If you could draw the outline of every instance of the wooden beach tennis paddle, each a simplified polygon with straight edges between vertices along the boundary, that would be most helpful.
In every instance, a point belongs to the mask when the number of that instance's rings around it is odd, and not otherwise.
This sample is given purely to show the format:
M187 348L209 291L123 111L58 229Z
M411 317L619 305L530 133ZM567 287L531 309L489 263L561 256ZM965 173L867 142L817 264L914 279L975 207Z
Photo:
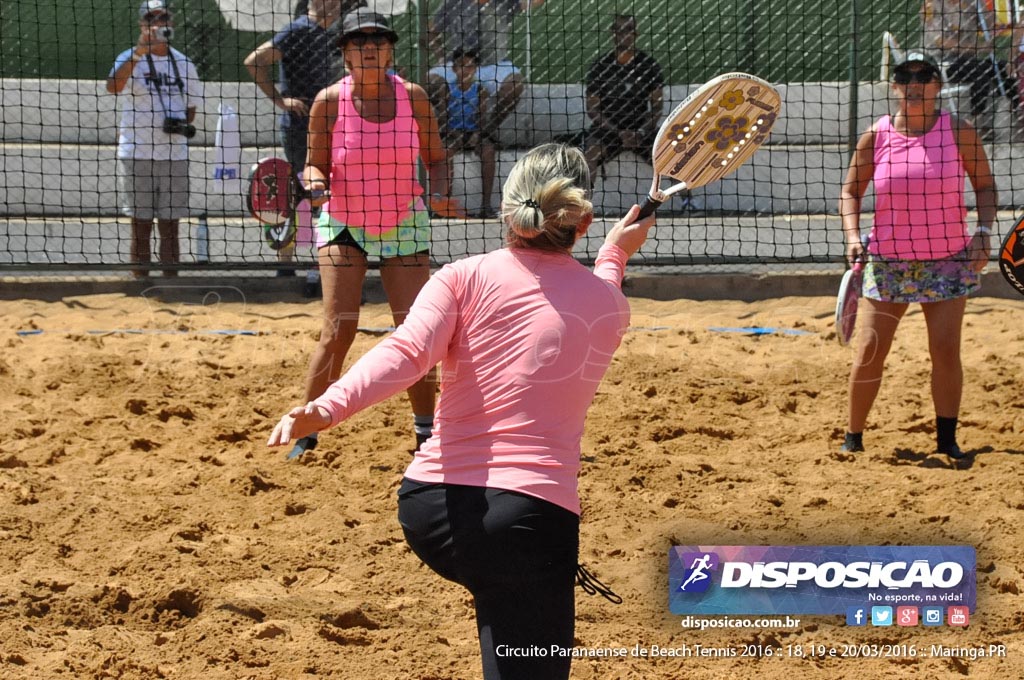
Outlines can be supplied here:
M748 159L767 138L780 112L781 97L777 90L766 81L746 73L728 73L716 77L693 92L669 114L661 126L653 146L652 161L655 173L647 200L643 205L638 220L648 216L673 194L713 182L733 172ZM668 178L678 181L663 191L660 187L662 180Z
M1024 217L1016 223L1003 240L1000 250L999 263L1000 270L1007 282L1024 296Z

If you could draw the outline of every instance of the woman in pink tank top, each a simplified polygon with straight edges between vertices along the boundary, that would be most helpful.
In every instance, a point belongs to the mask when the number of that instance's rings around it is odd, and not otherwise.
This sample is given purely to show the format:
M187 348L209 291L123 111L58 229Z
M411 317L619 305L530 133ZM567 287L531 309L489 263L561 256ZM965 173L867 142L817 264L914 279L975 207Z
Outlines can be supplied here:
M880 387L885 361L899 323L910 303L921 303L927 326L932 367L931 390L936 416L937 450L957 460L966 456L955 439L963 379L960 351L961 329L967 295L976 290L991 249L990 235L997 208L997 193L989 164L978 134L972 126L939 109L937 100L942 86L941 71L936 61L926 53L912 51L894 68L893 89L899 108L894 116L883 116L860 138L843 186L839 205L850 264L864 260L863 304L858 320L860 331L858 348L850 378L848 426L842 452L864 451L862 432ZM875 198L874 221L864 247L860 230L861 199L873 181ZM966 225L965 176L969 178L977 199L977 230L971 235Z
M390 74L397 35L390 27L387 18L364 7L345 16L339 38L349 76L318 93L311 108L307 160L303 179L307 188L320 194L312 203L323 207L317 227L318 260L322 276L324 316L319 342L310 362L304 390L307 402L320 396L339 375L356 333L363 285L370 255L381 259L380 273L396 325L402 324L417 294L429 278L430 221L417 177L417 162L421 157L427 169L432 191L448 195L446 155L434 114L424 89ZM417 446L429 436L433 422L435 383L432 372L408 388ZM293 456L317 446L316 433L297 442Z

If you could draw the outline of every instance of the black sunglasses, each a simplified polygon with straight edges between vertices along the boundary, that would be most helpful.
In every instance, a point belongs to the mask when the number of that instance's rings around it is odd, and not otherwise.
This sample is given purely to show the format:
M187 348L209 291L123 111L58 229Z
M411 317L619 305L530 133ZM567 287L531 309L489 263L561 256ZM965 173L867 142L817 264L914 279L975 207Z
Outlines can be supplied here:
M372 44L378 46L392 43L390 34L377 32L375 33L358 33L348 36L346 42L351 44L357 47L361 47L367 44Z
M894 84L906 85L913 82L921 84L927 84L936 80L938 74L934 71L929 69L914 71L904 71L896 72L893 77Z

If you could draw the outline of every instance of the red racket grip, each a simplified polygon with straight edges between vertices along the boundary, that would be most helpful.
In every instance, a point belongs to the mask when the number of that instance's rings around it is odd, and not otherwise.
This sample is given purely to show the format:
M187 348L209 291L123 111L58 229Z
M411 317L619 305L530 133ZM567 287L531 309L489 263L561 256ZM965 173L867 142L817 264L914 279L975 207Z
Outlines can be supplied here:
M640 221L653 214L663 202L648 196L643 204L636 221Z

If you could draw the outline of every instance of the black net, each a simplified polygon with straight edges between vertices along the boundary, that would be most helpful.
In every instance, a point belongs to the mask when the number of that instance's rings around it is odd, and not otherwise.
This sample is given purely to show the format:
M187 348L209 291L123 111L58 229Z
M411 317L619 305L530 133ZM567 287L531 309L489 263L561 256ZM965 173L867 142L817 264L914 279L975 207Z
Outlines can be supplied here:
M425 246L438 264L501 246L501 187L515 161L536 144L555 140L584 149L592 169L595 226L575 251L583 260L595 256L605 230L651 190L650 142L659 120L699 84L728 71L750 72L775 84L783 94L783 112L766 145L732 176L673 198L661 208L656 234L636 258L644 264L743 263L756 264L839 263L845 250L837 200L857 136L894 107L890 75L909 49L929 48L946 77L939 103L976 125L1000 191L996 235L1011 228L1018 181L1021 115L1015 67L1019 53L1016 3L870 0L532 0L371 1L396 38L390 72L421 87L432 108L447 159L446 179L418 163L414 179L424 205L415 202L418 190L388 174L407 149L384 148L372 184L335 185L354 166L331 156L323 167L333 198L322 210L300 200L281 228L256 220L248 203L250 170L260 159L279 157L304 170L305 120L320 79L333 83L345 75L344 22L332 17L366 3L332 0L175 0L143 7L135 0L42 0L4 4L0 22L0 75L3 79L0 269L113 269L152 259L174 268L270 269L312 263L318 246L338 236L342 227L374 260ZM358 215L391 204L394 224L364 225ZM172 49L134 50L144 29ZM378 147L401 146L399 133L376 137ZM279 33L297 17L306 22L290 38ZM328 31L316 22L322 13L332 14ZM953 33L962 43L955 49L946 41ZM421 132L425 113L413 112Z

